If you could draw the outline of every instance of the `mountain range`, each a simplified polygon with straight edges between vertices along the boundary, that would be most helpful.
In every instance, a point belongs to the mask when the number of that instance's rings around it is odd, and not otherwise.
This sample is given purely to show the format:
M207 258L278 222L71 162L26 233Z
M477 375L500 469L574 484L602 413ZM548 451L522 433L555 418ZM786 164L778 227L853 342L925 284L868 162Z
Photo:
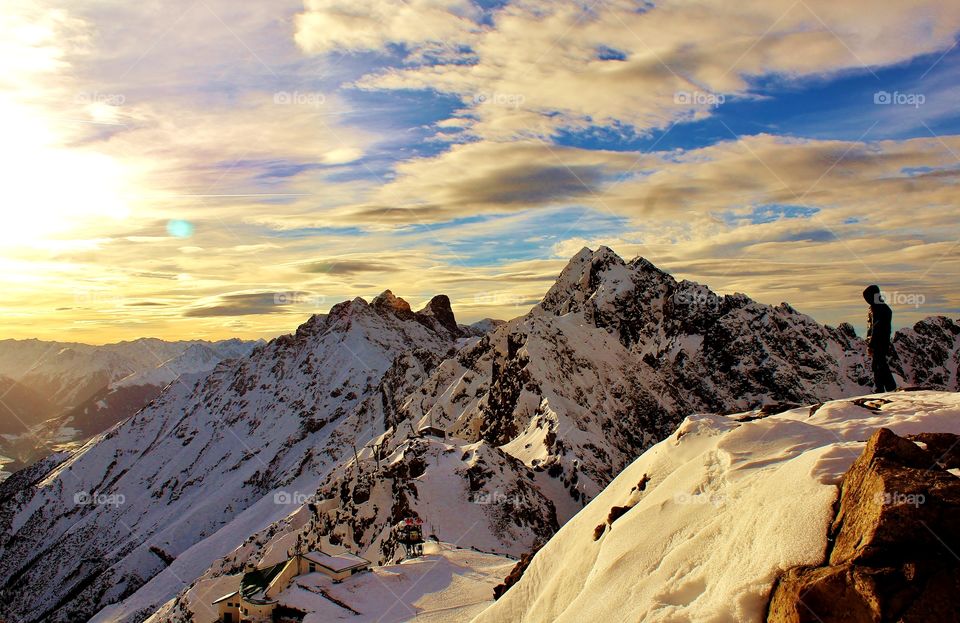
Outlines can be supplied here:
M98 346L78 343L31 340L0 340L0 408L4 412L0 422L0 455L9 456L12 468L23 467L57 450L74 448L88 439L130 416L159 395L163 388L183 374L211 371L221 360L246 356L257 343L235 339L216 342L196 341L169 342L157 339L146 338L138 340Z
M141 410L76 449L53 454L0 484L0 618L21 621L96 621L191 620L197 586L223 581L297 538L348 548L382 565L403 558L392 526L409 516L419 517L431 538L514 558L542 545L601 493L639 456L670 437L691 413L764 413L872 392L866 347L850 325L824 326L786 304L764 305L742 294L718 295L702 285L674 278L641 257L627 262L605 247L575 254L544 297L529 313L505 323L458 324L447 296L437 295L419 312L388 290L369 302L357 297L309 319L294 332L256 346L248 355L218 361L211 372L188 366ZM896 334L897 370L903 381L957 390L958 324L937 316ZM58 392L79 399L65 381ZM111 380L115 389L134 372Z

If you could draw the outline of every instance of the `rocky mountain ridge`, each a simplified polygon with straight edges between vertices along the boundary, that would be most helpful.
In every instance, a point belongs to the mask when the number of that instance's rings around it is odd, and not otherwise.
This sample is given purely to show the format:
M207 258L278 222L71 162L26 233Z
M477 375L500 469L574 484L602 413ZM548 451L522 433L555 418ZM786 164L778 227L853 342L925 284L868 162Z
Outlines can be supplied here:
M850 326L825 327L790 307L762 305L741 294L720 296L699 284L677 280L641 258L626 263L606 247L577 253L539 305L522 317L481 330L458 325L446 296L435 297L419 312L387 290L369 303L360 298L335 305L328 314L312 317L293 333L256 348L249 357L221 363L210 375L173 384L145 410L100 437L38 479L18 479L0 503L0 615L32 621L91 617L104 621L140 621L200 578L215 579L255 563L296 536L335 543L377 561L395 561L401 554L391 529L398 519L416 515L439 540L517 556L545 540L601 492L633 459L672 434L689 413L747 411L772 403L812 403L870 392L864 345ZM924 367L919 350L929 357L922 326L897 344L908 375ZM74 495L124 495L124 504L76 505ZM39 555L56 562L57 573L45 574L31 564ZM176 600L164 606L172 621L186 615L183 602ZM956 344L935 359L948 370Z

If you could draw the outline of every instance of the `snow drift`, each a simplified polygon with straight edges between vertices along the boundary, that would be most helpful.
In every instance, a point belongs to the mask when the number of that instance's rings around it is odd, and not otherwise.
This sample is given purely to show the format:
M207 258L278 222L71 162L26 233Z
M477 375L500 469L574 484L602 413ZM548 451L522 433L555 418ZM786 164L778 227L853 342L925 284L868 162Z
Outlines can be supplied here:
M624 471L536 555L520 581L494 605L474 619L474 623L554 623L588 621L700 622L711 621L762 622L771 586L780 572L795 566L822 563L840 479L861 452L865 441L877 428L886 427L900 435L928 432L960 433L960 395L932 390L874 395L863 401L839 400L756 419L756 413L737 416L695 415L688 417L674 434L648 451Z

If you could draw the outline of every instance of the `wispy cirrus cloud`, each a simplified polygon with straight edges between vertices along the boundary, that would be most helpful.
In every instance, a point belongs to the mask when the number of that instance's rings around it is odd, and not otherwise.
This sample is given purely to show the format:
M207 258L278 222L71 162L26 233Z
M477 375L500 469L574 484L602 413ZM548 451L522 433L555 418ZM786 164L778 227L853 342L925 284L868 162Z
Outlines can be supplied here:
M78 1L67 6L15 0L0 10L0 116L7 211L0 252L5 330L9 335L62 337L64 330L93 341L146 335L267 336L290 330L297 321L342 300L392 288L416 305L442 288L465 319L520 314L544 292L566 259L584 245L608 244L625 255L641 254L682 276L702 280L723 291L743 290L769 303L787 299L829 321L860 319L858 284L865 279L927 292L927 308L898 310L898 321L957 309L956 192L960 164L955 93L960 6L940 0L841 3L813 0L754 3L514 2L476 3L463 0L291 1L246 5L216 0L143 3ZM875 91L924 94L921 107L874 104ZM768 101L777 106L761 124L749 106ZM816 119L799 119L814 99Z

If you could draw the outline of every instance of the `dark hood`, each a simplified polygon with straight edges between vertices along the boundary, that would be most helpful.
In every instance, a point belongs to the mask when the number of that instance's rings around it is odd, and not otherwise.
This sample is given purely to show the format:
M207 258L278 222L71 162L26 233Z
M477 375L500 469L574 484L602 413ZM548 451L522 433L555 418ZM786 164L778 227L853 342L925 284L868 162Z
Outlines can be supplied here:
M869 285L863 292L863 299L871 305L884 304L879 286L875 285Z

